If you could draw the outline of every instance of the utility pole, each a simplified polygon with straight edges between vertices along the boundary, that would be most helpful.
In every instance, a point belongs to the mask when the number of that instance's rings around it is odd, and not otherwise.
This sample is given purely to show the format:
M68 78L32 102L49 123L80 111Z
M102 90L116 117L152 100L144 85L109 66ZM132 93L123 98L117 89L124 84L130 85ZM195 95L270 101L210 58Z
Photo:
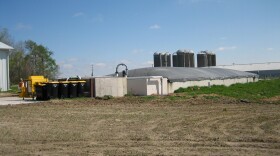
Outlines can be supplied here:
M93 78L93 66L95 65L91 65L92 69L91 77L92 76Z

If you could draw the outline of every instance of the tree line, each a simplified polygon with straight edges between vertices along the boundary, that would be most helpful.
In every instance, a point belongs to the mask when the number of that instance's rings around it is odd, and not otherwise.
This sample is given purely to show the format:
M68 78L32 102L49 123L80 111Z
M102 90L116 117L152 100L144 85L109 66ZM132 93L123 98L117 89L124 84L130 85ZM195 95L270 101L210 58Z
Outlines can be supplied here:
M53 57L53 52L46 47L46 46L39 44L34 41L30 40L24 41L14 42L11 36L6 28L0 28L0 42L2 42L13 47L14 49L11 53L9 57L10 57L9 62L9 67L10 80L11 84L17 84L20 80L21 78L26 79L30 76L33 75L42 75L50 79L54 79L58 77L59 67L56 63L56 61Z

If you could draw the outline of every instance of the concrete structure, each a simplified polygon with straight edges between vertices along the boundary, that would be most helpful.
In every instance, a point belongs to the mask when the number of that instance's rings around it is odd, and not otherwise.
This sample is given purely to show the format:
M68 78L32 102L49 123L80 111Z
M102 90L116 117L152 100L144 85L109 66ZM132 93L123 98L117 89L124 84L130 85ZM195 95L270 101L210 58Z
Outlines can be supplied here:
M195 86L203 86L222 85L229 86L233 84L239 83L243 83L254 82L258 81L258 75L251 73L233 70L228 69L214 68L194 68L176 67L170 68L172 67L158 67L156 68L142 68L138 69L130 70L128 76L128 92L137 95L150 95L154 94L159 95L164 94L175 93L173 92L181 87L185 88ZM163 83L161 85L161 79Z
M115 97L121 97L127 94L127 78L125 77L95 77L87 80L87 89L89 92L88 96L95 97L102 97L106 95L109 95Z
M138 95L142 96L153 95L164 95L168 94L168 92L166 88L168 83L167 80L167 78L164 78L160 76L147 76L145 77L131 77L127 79L127 86L128 94Z
M0 91L6 91L8 90L10 85L9 74L9 57L10 53L13 48L1 42L0 43Z
M240 71L244 71L253 73L258 74L260 78L273 77L280 77L280 62L268 62L266 63L258 63L246 64L242 64L224 65L220 65L216 67L220 68L231 69Z

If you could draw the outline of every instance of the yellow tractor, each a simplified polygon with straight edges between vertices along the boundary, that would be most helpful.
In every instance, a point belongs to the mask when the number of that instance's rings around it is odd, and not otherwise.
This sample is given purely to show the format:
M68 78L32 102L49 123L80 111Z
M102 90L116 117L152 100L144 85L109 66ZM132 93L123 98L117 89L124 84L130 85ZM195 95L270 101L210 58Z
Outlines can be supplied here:
M35 85L41 85L41 83L49 82L48 81L48 79L43 76L29 76L27 80L22 80L19 84L20 92L19 97L26 98L32 98L34 101L34 99L36 96Z

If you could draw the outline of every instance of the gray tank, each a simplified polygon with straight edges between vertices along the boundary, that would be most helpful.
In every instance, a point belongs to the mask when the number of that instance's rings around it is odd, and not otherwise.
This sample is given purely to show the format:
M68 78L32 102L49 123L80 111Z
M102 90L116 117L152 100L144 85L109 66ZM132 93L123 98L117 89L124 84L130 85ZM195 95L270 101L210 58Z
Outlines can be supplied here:
M170 54L166 52L167 53L161 53L161 58L162 64L161 62L162 66L160 67L170 67L171 65L171 54Z
M194 53L192 51L188 50L179 50L175 53L177 54L173 54L173 67L194 67Z
M190 54L189 52L190 58L190 67L195 67L195 63L194 54L192 51Z
M201 52L197 54L197 67L204 67L208 66L208 62L207 55L205 52Z
M161 59L160 54L156 52L155 54L154 52L154 67L161 67Z
M170 67L171 65L171 54L167 53L156 53L158 52L154 53L154 67Z
M179 50L177 51L177 55L178 67L185 67L185 53L183 51Z
M216 54L213 53L208 51L202 51L198 54L197 55L197 66L200 67L215 66L216 66Z
M173 53L172 57L173 67L178 67L178 56L176 52L174 53Z
M212 63L211 61L211 66L216 66L216 54L212 53L211 57L212 57L211 59Z
M167 64L167 67L171 67L171 54L167 53L166 56L167 58L167 62L166 60Z

